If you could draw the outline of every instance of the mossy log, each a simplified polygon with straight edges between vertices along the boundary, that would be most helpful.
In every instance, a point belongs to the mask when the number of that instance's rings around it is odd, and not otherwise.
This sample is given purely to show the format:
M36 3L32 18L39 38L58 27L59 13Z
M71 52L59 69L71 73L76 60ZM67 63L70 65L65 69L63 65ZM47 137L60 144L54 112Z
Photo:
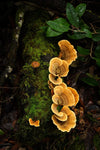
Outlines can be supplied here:
M17 133L19 138L21 138L21 141L24 142L26 141L32 144L41 141L39 140L48 134L51 134L52 130L52 126L51 115L52 115L51 108L52 101L51 96L51 92L49 88L48 87L48 77L49 73L48 69L49 65L49 62L52 57L58 56L59 50L54 46L53 42L49 41L45 36L44 34L44 30L39 27L46 25L46 21L50 19L50 17L47 12L44 12L40 10L35 10L33 11L28 11L25 13L23 26L22 28L20 40L23 48L22 57L24 64L22 67L21 72L22 73L20 85L21 91L21 101L24 106L24 114L21 119L20 117L19 129L20 133ZM28 121L30 117L33 120L40 120L40 127L37 128L33 126L30 126ZM32 67L32 62L33 62L36 61L40 63L40 66L36 68ZM28 134L32 133L31 134L31 135ZM54 130L53 133L54 135Z
M22 70L23 76L22 83L21 81L21 86L24 91L24 95L26 96L25 100L28 104L25 110L27 114L27 119L30 117L36 120L37 119L41 119L41 121L45 120L46 119L47 121L49 110L50 112L50 106L51 100L50 91L48 88L48 70L49 62L52 57L57 56L57 51L52 43L47 40L44 35L44 33L42 29L39 28L44 25L46 20L48 16L47 14L40 11L38 11L34 10L36 11L27 12L25 17L23 31L25 30L25 35L22 42L23 42L24 46L23 55L23 59L25 63ZM32 67L31 63L33 62L36 61L40 63L40 66L37 68Z

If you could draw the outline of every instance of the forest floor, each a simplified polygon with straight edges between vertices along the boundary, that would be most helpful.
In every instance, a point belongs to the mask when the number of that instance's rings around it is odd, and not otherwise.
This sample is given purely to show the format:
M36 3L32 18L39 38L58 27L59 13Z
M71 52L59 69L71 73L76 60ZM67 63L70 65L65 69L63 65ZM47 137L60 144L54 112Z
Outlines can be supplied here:
M17 51L20 44L19 41L16 44L12 39L12 35L14 34L16 26L15 19L17 10L20 4L16 6L12 1L4 3L3 1L0 6L1 11L0 16L0 150L36 150L39 144L36 144L34 148L30 145L21 143L20 139L17 140L13 133L20 132L17 123L21 115L20 111L22 104L18 100L16 97L18 97L20 92L20 78L22 77L20 71L23 65L24 65L24 61L19 57L19 60ZM90 55L83 55L78 52L78 58L76 62L71 65L68 77L64 79L65 83L69 86L76 88L78 92L80 97L79 102L76 108L73 108L73 110L76 114L78 119L77 125L74 132L70 133L67 141L71 141L67 145L68 150L81 150L81 146L77 148L77 144L83 146L85 150L99 150L100 144L100 67L96 64L95 60L91 59L91 50L94 53L93 51L96 46L100 44L100 42L94 43L91 44L91 48ZM42 150L42 144L46 146L46 150L54 149L59 150L59 149L64 150L61 148L57 149L55 146L55 142L57 145L57 141L52 141L52 137L47 137L40 141L41 149ZM84 38L85 39L76 41L72 40L73 45L75 46L78 44L82 46L90 44L90 39ZM91 24L93 24L94 20L97 21L94 26L99 28L100 20L98 21L98 14L93 16L93 19L91 20L93 14L92 14L86 18L90 18ZM50 11L52 17L50 18L55 19L59 17L59 13L54 11ZM12 56L16 56L16 60L12 60ZM10 49L14 49L14 53L11 53ZM22 34L20 31L20 36ZM55 42L56 46L58 44ZM69 140L72 139L72 141ZM99 12L94 12L97 13ZM99 18L100 19L100 15Z

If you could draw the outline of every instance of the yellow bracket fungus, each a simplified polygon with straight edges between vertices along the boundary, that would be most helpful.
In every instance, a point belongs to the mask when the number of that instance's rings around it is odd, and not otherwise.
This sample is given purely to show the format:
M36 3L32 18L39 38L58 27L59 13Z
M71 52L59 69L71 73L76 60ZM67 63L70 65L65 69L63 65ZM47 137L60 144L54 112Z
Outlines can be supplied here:
M52 74L49 74L49 78L50 82L51 82L56 85L58 85L62 83L62 78L58 77L56 77Z
M63 77L67 76L67 75L69 71L69 66L67 62L63 60L59 59L61 58L55 57L51 59L50 62L49 68L49 72L55 76L58 76Z
M64 105L71 106L75 105L75 98L73 94L70 89L67 88L69 87L64 88L61 86L56 86L54 89L54 95L52 97L53 102L60 105Z
M70 132L70 130L76 126L76 118L75 113L71 110L70 110L69 106L76 106L79 100L79 96L77 92L74 88L68 87L67 86L63 81L62 83L62 78L60 77L66 77L69 71L69 66L72 62L76 60L77 56L77 52L74 48L74 47L69 41L65 40L62 40L58 42L58 44L61 50L59 56L51 59L50 62L49 66L49 70L50 74L49 75L49 79L48 83L49 87L53 92L52 97L53 104L51 105L51 109L54 114L53 116L52 114L52 119L53 123L57 126L57 128L63 132ZM59 106L63 106L61 110L59 112L57 108Z
M75 99L75 104L74 105L75 107L78 102L79 100L79 95L77 91L75 91L77 90L71 87L68 87L68 88L72 93L73 94Z
M67 40L62 40L58 42L58 44L60 48L61 51L59 55L61 59L66 60L69 65L74 61L76 60L77 56L77 51L75 50L73 45L71 45L71 43Z
M70 131L73 127L74 129L76 125L76 118L75 113L66 106L63 106L63 107L60 112L66 114L67 115L66 119L67 118L65 121L61 120L60 117L54 114L53 116L52 114L52 119L53 123L57 126L57 128L63 132L67 132L65 131L70 132Z

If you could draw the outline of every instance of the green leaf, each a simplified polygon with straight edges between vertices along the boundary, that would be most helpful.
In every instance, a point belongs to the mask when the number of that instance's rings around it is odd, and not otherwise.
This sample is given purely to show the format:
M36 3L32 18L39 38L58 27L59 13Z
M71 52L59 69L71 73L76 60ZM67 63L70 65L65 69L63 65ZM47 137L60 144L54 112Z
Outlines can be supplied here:
M89 55L90 54L90 50L88 49L86 49L80 46L77 46L77 49L80 54L85 55Z
M89 26L81 19L79 23L80 29L81 30L83 30L85 27L85 29L89 29Z
M83 15L86 10L86 4L84 3L79 4L76 8L76 11L80 17Z
M100 58L100 46L99 44L96 48L94 53L97 58Z
M78 27L79 27L79 17L75 9L72 4L68 3L67 2L66 10L66 14L69 21L73 26Z
M100 33L96 33L98 34L94 34L92 38L94 42L95 41L97 41L95 42L100 41Z
M90 77L88 77L80 79L85 83L91 86L98 86L98 83L95 79Z
M59 32L52 30L49 26L46 32L46 36L49 37L54 37L58 36L62 34L62 32Z
M0 135L3 135L4 134L3 130L0 129Z
M58 32L63 32L61 33L66 32L69 30L69 23L65 20L67 19L61 18L59 18L53 21L47 21L47 24L54 30Z
M100 68L100 58L92 57L95 61L96 59L96 63Z
M90 30L89 32L89 30L84 28L83 31L86 33L86 37L91 38L92 38L92 34Z
M78 32L74 32L74 34L72 35L67 34L67 36L71 39L76 39L76 40L85 38L86 36L86 34L84 33Z

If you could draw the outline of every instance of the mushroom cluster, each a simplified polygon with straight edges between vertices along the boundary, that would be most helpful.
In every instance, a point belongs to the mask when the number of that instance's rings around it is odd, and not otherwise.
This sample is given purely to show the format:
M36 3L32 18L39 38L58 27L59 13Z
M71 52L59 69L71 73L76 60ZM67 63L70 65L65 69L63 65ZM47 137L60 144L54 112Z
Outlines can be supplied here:
M79 99L79 95L77 91L73 88L72 87L68 87L63 81L61 77L66 77L68 74L69 70L69 66L72 62L76 60L77 56L77 52L74 48L74 47L69 41L65 40L62 40L58 42L58 44L60 48L60 53L58 57L55 57L50 60L49 67L49 73L50 71L49 78L49 82L48 80L49 88L54 91L53 92L52 98L53 104L51 105L51 109L54 114L52 115L52 119L53 123L57 126L57 128L63 132L68 131L66 132L70 132L70 130L76 126L76 118L75 113L68 107L74 106L78 103ZM59 111L58 108L60 106L62 107Z
M76 125L76 118L75 114L71 109L70 111L69 106L74 106L78 103L79 97L78 93L77 92L74 88L68 87L66 86L65 88L65 84L61 84L63 85L55 86L54 91L54 95L52 97L53 104L51 105L51 109L54 114L52 117L53 124L54 123L57 127L58 129L64 132L66 131L68 132L72 129L70 128L74 128ZM63 107L62 108L59 112L57 108L59 105Z

